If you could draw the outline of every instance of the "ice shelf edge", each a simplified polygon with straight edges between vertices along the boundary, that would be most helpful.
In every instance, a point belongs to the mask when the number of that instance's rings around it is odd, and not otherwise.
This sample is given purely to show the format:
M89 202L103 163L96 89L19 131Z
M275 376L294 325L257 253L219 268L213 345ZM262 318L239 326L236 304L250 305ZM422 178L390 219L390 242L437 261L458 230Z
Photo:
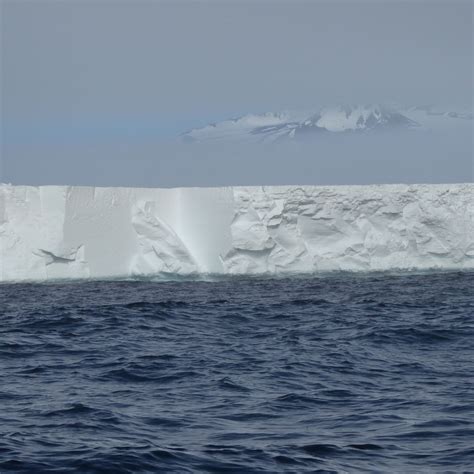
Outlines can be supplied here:
M168 275L273 275L323 272L336 270L353 271L454 269L474 269L474 183L463 184L336 186L279 186L200 188L124 188L57 186L26 186L0 185L0 281L39 281L65 279L132 277Z

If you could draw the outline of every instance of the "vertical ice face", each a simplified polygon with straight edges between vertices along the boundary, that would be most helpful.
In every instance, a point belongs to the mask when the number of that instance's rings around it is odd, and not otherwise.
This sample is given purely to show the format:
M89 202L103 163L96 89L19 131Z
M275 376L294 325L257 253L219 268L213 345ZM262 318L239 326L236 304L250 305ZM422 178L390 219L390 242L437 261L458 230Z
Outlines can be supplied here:
M0 185L0 276L2 281L72 278L103 278L179 274L185 275L209 273L260 274L311 272L338 270L364 271L369 270L449 268L474 268L474 184L453 185L301 186L154 189L73 187L59 186L35 187Z
M89 273L84 261L84 249L81 244L76 245L65 240L63 232L66 212L67 198L67 187L24 187L0 186L0 206L3 210L3 218L0 225L0 243L2 280L20 280L25 279L38 280L62 278L68 278L71 274L78 278L88 277Z
M193 256L198 268L201 273L222 273L224 270L221 256L228 252L231 247L232 241L230 225L234 214L234 202L233 189L229 187L222 188L179 188L178 193L178 205L176 229L186 247Z

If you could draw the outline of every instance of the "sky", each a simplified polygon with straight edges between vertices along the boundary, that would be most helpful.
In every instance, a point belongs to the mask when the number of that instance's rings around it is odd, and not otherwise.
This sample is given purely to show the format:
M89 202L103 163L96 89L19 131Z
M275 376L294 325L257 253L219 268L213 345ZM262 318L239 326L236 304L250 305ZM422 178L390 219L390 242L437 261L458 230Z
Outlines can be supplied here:
M0 180L20 184L71 184L157 186L251 184L352 184L402 181L411 182L471 181L473 177L472 129L443 137L426 135L421 139L390 137L387 142L359 140L326 143L313 147L288 145L250 148L230 145L210 149L185 147L175 139L184 130L246 113L310 108L339 103L400 103L410 105L428 104L472 110L473 82L473 2L459 0L427 1L316 1L225 0L221 1L81 0L0 0L1 28L1 137Z

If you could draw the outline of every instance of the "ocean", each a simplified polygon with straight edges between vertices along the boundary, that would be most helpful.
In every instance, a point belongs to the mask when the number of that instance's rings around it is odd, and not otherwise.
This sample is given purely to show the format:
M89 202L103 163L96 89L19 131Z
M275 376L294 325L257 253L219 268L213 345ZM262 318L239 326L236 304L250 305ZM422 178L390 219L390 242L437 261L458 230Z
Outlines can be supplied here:
M116 281L0 285L0 473L185 473L474 472L474 272L392 274L380 273L352 274L339 273L295 278L229 278L213 281Z

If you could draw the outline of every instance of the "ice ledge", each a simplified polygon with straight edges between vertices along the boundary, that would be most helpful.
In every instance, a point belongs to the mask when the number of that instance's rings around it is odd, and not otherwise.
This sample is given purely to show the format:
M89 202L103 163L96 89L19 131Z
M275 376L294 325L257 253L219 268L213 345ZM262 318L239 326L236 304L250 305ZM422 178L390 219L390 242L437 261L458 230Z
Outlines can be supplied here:
M442 185L301 186L151 189L143 188L106 188L55 186L36 187L0 185L0 281L130 277L159 275L240 274L290 274L338 270L355 271L390 270L474 269L474 184Z

